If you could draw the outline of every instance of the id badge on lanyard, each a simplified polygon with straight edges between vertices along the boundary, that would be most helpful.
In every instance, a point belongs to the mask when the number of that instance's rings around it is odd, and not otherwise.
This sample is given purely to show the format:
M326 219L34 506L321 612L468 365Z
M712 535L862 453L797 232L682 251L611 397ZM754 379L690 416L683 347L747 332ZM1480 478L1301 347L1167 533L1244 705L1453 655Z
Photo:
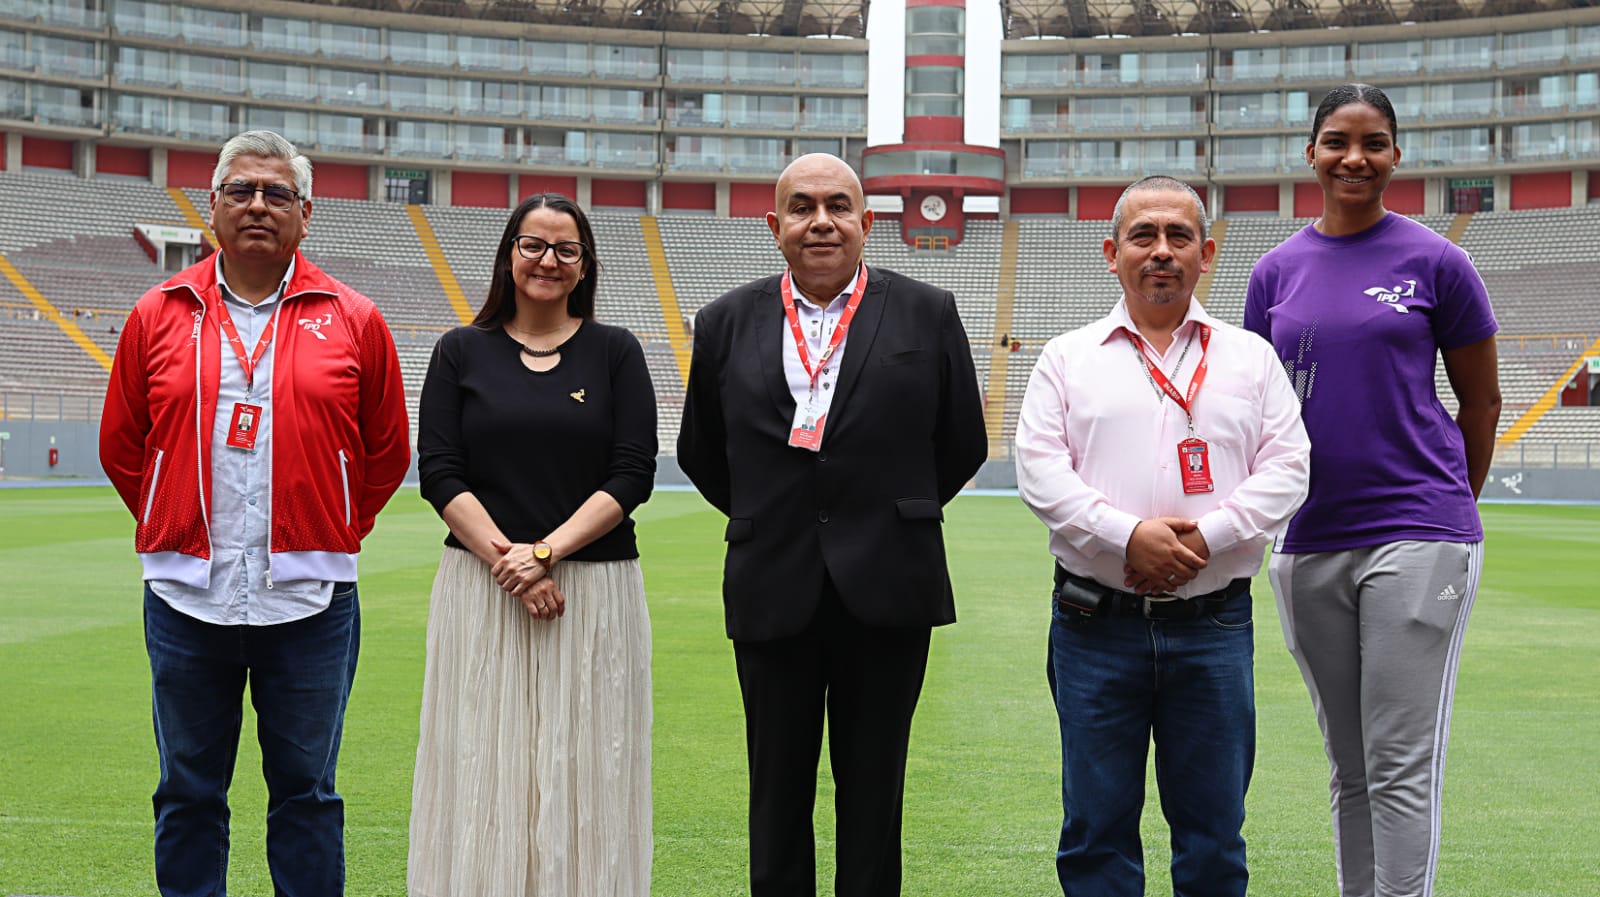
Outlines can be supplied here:
M1186 395L1181 394L1155 363L1151 361L1141 339L1129 330L1128 337L1138 352L1147 374L1157 389L1173 401L1186 414L1189 436L1178 443L1177 448L1182 487L1185 494L1209 494L1215 489L1209 463L1209 448L1207 443L1196 435L1193 418L1193 405L1208 370L1207 353L1211 331L1208 326L1200 325L1201 356L1195 373L1192 377Z
M248 396L253 386L254 371L272 341L281 304L275 308L252 352L247 357L240 336L229 312L219 299L215 312L219 320L223 341L232 347L245 375ZM265 411L264 406L243 402L235 402L225 446L253 452Z
M817 414L814 405L819 377L842 343L863 295L867 281L865 266L861 265L858 273L855 286L824 350L813 367L794 301L791 273L786 271L781 282L781 290L784 310L793 336L800 361L809 378L810 386L810 399L802 406L797 406L788 441L789 446L815 452L820 450L828 413Z

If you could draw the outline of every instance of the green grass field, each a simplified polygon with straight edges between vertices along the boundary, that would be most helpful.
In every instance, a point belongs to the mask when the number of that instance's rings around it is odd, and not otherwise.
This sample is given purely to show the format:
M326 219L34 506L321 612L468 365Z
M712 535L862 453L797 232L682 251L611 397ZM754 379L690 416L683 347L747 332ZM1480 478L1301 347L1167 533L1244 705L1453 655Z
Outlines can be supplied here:
M153 893L150 793L157 777L131 522L109 488L0 491L0 894L141 895ZM1487 570L1467 639L1454 714L1439 895L1593 897L1600 894L1600 650L1600 602L1593 581L1600 507L1486 506ZM958 498L946 515L961 623L938 631L912 743L905 820L906 895L1046 895L1054 891L1053 850L1059 818L1059 748L1043 670L1050 570L1042 528L1013 497ZM655 648L655 895L736 895L744 889L744 773L742 725L730 646L723 635L719 594L722 518L694 494L661 493L638 513ZM382 517L362 557L363 649L340 762L340 786L347 802L350 895L403 895L407 823L429 589L443 526L413 490L402 490ZM1309 699L1287 653L1263 575L1256 591L1259 750L1247 825L1255 893L1275 897L1335 894L1325 763ZM231 893L269 895L262 845L264 790L248 717L235 777ZM1149 894L1167 893L1165 829L1152 791L1145 822ZM831 876L831 794L825 773L819 791L818 836L824 876Z

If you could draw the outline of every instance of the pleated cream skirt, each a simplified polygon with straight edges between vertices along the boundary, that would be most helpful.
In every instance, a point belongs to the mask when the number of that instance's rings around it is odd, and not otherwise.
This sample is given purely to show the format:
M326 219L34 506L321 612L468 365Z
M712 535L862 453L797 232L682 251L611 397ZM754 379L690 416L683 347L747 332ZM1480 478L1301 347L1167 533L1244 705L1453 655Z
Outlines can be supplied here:
M539 621L493 582L489 567L468 551L446 547L433 588L426 644L427 653L410 827L408 886L411 897L645 897L649 892L652 857L651 772L651 636L639 562L561 562L552 573L567 600L564 617Z

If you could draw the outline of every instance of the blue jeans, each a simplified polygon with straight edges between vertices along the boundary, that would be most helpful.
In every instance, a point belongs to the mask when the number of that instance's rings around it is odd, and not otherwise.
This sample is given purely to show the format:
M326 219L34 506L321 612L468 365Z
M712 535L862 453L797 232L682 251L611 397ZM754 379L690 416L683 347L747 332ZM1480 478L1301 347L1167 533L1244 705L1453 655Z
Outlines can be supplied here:
M359 644L359 604L354 583L338 583L329 608L306 619L272 626L222 626L206 623L173 610L146 585L144 599L146 641L151 664L154 728L160 763L160 779L154 795L156 879L162 897L224 897L230 826L227 793L234 769L242 719L243 692L248 679L268 793L267 858L277 897L338 897L344 888L343 803L335 788L335 772L344 714L356 666Z
M1253 766L1255 737L1251 600L1247 592L1212 608L1212 613L1192 621L1151 622L1131 615L1084 619L1054 606L1046 671L1058 712L1063 753L1063 823L1056 862L1064 897L1143 897L1145 890L1140 825L1149 745L1154 737L1155 765L1162 809L1171 831L1173 897L1244 897L1248 880L1243 836L1244 802Z

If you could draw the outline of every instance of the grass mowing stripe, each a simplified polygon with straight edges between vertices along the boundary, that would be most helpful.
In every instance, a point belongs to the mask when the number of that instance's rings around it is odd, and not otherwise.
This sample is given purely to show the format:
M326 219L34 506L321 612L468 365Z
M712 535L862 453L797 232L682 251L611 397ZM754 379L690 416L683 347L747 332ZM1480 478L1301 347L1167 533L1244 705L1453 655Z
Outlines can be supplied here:
M119 896L151 893L149 794L156 776L131 520L110 489L0 490L0 754L0 892ZM1600 844L1600 767L1591 757L1600 732L1600 601L1589 582L1600 508L1496 505L1483 508L1488 537L1485 578L1467 633L1455 705L1438 892L1508 897L1600 895L1593 845ZM948 509L946 527L961 623L936 631L908 767L905 833L906 895L1042 895L1056 890L1052 861L1059 816L1059 749L1043 671L1050 566L1042 527L1014 498L964 496ZM661 492L636 514L652 618L655 688L654 771L657 897L717 897L745 892L745 776L742 719L730 645L724 636L720 596L724 519L692 493ZM444 527L414 490L404 490L385 511L362 556L363 654L349 713L338 782L347 803L350 895L402 895L427 600ZM1326 763L1310 703L1284 642L1264 575L1255 581L1258 754L1247 819L1254 892L1268 896L1334 893ZM231 892L271 893L263 859L264 789L248 706L233 792ZM1152 788L1144 821L1150 894L1166 893L1166 830ZM831 788L824 757L816 818L820 881L832 876Z

